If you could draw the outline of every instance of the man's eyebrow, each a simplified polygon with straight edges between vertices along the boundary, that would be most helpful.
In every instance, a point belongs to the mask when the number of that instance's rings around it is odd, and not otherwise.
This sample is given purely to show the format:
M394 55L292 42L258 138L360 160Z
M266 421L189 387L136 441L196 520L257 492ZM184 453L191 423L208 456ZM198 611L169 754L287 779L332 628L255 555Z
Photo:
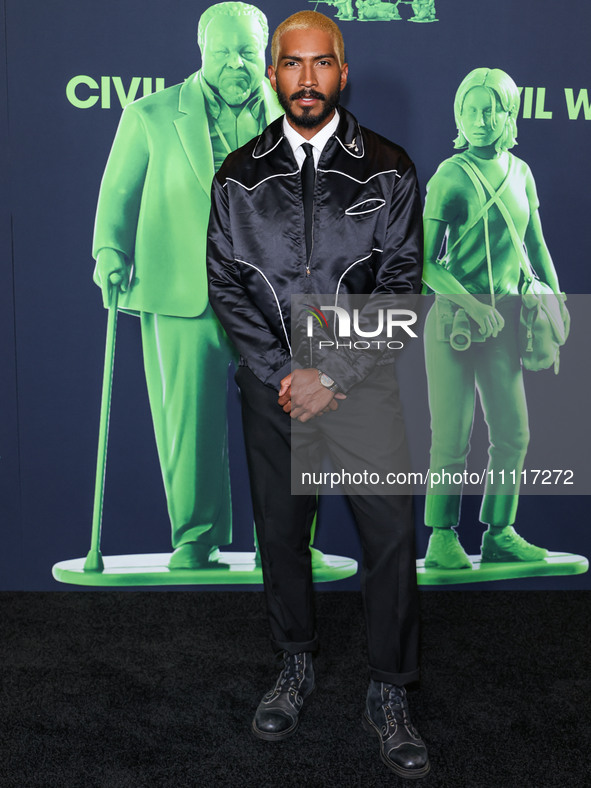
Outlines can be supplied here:
M336 59L336 55L333 53L314 55L313 60ZM285 55L281 55L280 58L282 60L291 60L301 62L305 59L299 56Z

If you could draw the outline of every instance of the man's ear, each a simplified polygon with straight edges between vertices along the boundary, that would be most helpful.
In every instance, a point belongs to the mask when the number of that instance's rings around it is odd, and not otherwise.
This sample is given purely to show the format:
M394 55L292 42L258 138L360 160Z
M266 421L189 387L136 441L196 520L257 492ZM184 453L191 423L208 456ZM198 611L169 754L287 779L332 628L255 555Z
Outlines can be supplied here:
M268 68L268 76L272 87L275 92L277 91L276 82L276 73L275 69L273 65L269 65Z
M341 67L341 72L340 89L343 90L347 83L348 75L348 64L346 63Z

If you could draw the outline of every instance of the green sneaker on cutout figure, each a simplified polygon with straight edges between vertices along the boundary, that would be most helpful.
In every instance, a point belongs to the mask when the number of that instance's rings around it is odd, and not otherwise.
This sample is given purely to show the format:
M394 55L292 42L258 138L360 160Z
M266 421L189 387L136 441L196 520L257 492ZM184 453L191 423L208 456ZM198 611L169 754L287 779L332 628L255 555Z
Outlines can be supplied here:
M459 541L457 533L451 528L433 528L433 532L430 537L424 563L425 567L444 569L455 569L472 568L472 563L469 557L464 550Z
M496 535L490 530L484 532L482 541L481 556L481 562L512 562L517 561L526 562L539 561L545 558L549 552L545 549L531 544L518 534L512 526L508 525Z

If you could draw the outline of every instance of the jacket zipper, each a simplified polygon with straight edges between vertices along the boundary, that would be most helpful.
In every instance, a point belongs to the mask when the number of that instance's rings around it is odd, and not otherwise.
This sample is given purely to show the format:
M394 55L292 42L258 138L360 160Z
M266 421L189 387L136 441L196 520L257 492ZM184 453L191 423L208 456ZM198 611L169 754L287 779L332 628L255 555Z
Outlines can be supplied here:
M314 246L314 202L313 200L312 213L312 233L310 253L308 259L306 263L306 276L310 276L311 272L310 266L310 262L312 257Z
M310 265L310 261L313 253L314 245L314 218L315 196L316 186L317 170L315 170L314 187L314 194L312 208L312 223L311 244L310 253L307 259L306 264L306 277L310 276L311 272Z

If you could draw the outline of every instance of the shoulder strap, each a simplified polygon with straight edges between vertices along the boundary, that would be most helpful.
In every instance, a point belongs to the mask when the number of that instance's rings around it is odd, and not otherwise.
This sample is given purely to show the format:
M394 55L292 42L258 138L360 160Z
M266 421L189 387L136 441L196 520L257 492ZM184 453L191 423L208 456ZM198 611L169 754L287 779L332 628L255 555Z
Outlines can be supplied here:
M460 154L459 156L466 165L462 167L466 172L471 171L475 177L484 185L505 221L514 247L518 257L524 276L530 280L535 277L529 260L526 255L523 244L519 237L512 217L508 209L500 198L500 194L508 182L511 169L514 161L513 157L510 158L509 170L500 188L495 192L488 180L478 168L473 165L470 161Z
M442 259L445 260L454 248L459 245L464 238L474 227L488 212L489 208L494 204L496 197L491 197L487 203L484 192L480 183L469 170L458 161L458 157L455 156L447 160L460 166L466 173L472 182L477 193L481 206L479 210L470 223L447 251L445 258Z
M484 226L485 245L487 264L487 269L492 306L495 307L494 282L492 272L492 262L490 250L490 243L488 221L488 212L491 205L497 202L500 194L508 181L507 176L497 193L493 193L487 203L483 188L473 169L465 158L460 154L449 160L456 164L464 171L471 181L475 189L481 204L481 208L472 222L467 229L451 248L449 252L453 249L472 227L482 218Z

